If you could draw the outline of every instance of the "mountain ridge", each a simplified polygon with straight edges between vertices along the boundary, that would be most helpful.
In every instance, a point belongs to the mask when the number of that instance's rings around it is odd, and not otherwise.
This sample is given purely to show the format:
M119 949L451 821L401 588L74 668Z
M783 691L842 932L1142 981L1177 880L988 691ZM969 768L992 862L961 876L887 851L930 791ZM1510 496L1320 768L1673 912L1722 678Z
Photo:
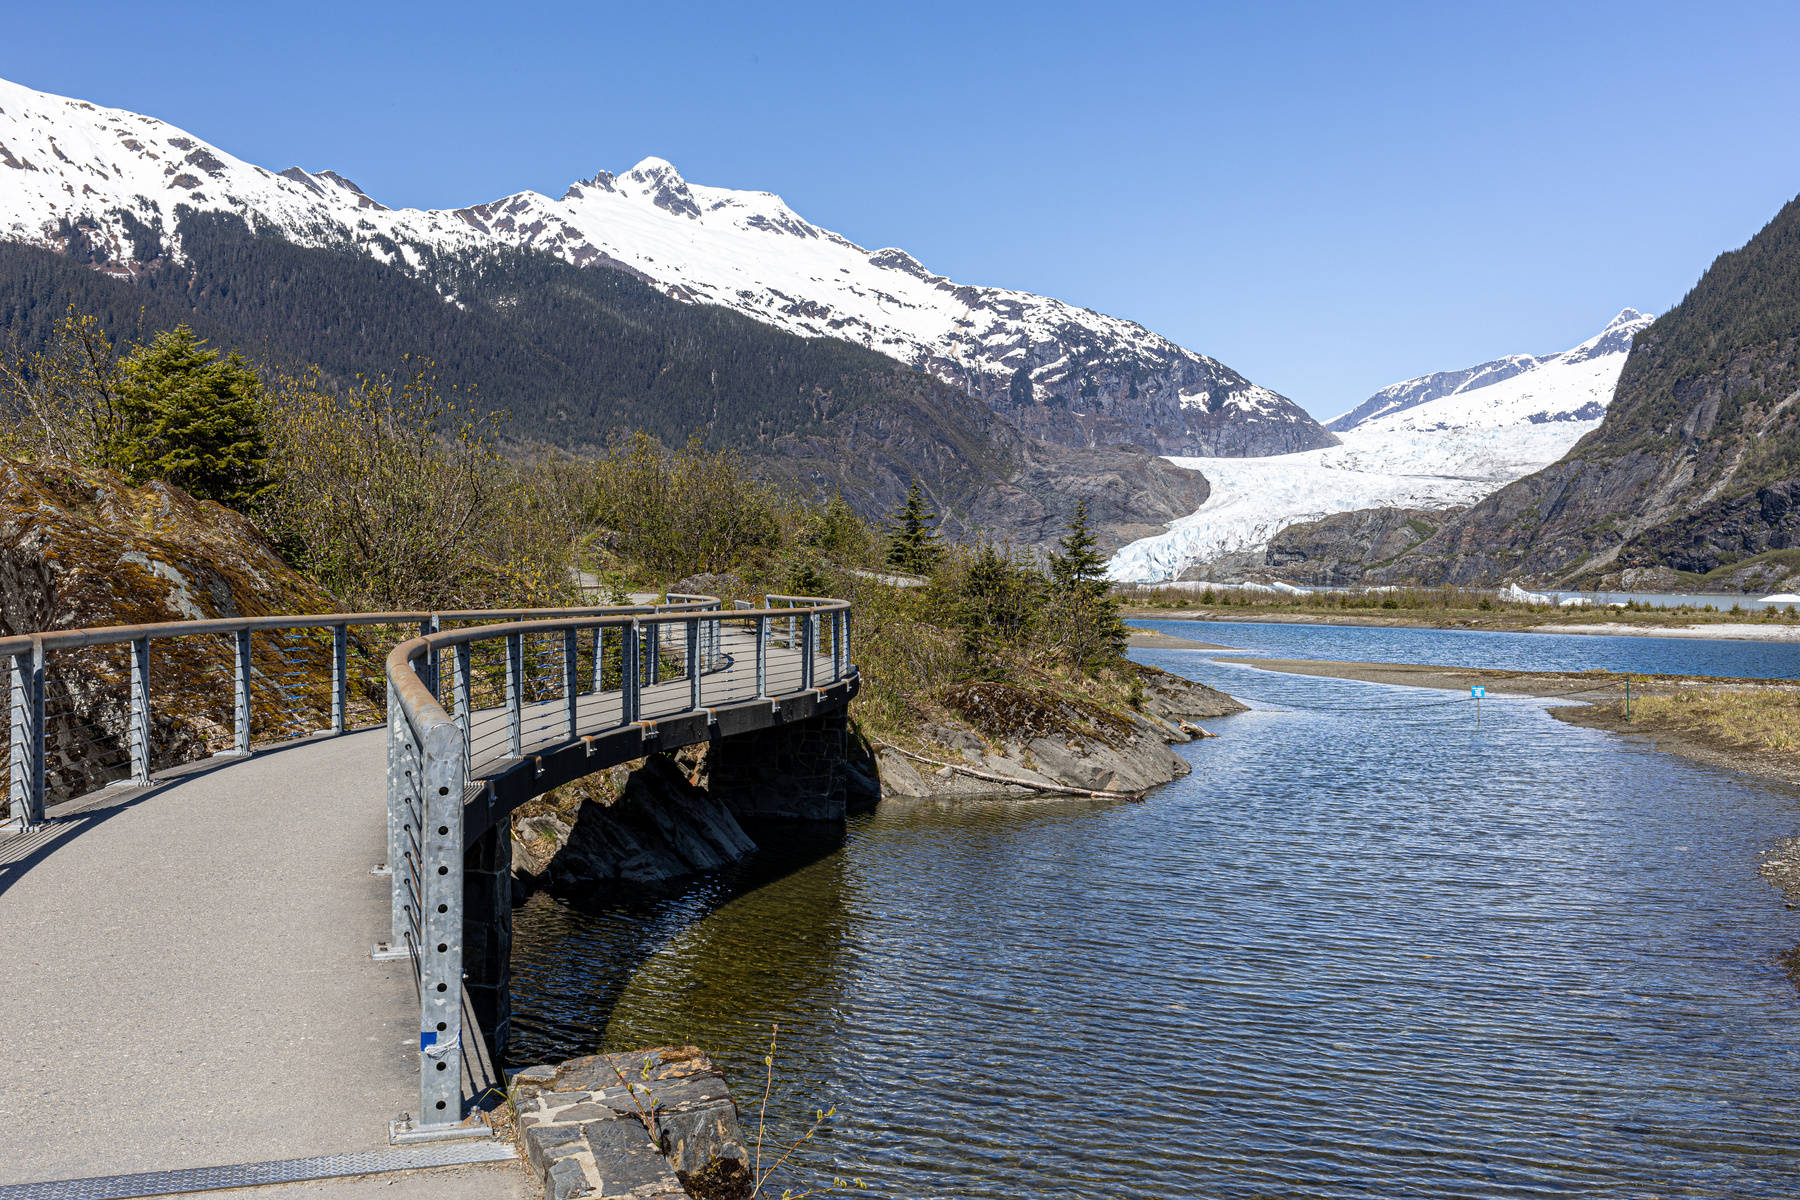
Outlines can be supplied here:
M0 82L0 237L82 255L95 267L132 277L158 258L182 259L179 208L235 214L258 234L274 233L303 246L353 251L412 274L423 272L431 259L501 249L537 249L579 267L624 269L678 299L723 307L803 337L831 337L883 353L975 395L1035 438L1071 446L1135 443L1163 453L1209 456L1290 452L1334 445L1337 439L1290 400L1139 325L1031 293L955 283L896 247L872 251L800 217L776 195L691 184L667 161L649 157L618 176L603 171L571 185L559 199L526 190L483 204L448 210L389 209L334 171L268 171L159 120Z

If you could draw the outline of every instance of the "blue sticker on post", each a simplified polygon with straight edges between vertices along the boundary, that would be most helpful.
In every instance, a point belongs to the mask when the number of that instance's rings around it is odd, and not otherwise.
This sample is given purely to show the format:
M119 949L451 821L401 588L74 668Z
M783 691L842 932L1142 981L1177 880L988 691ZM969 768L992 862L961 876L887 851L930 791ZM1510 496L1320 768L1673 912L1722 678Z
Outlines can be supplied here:
M436 1044L439 1035L434 1031L422 1031L420 1034L420 1046L421 1052L428 1047Z
M1485 686L1478 686L1471 686L1471 697L1476 699L1485 698L1486 693Z

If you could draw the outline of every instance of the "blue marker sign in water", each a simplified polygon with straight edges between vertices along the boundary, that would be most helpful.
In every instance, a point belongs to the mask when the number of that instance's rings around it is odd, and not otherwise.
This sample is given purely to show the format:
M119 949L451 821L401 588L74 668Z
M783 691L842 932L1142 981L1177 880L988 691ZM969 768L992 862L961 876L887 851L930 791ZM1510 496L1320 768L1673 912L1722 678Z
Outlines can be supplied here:
M1471 686L1471 697L1476 699L1485 698L1486 693L1485 686L1478 686Z

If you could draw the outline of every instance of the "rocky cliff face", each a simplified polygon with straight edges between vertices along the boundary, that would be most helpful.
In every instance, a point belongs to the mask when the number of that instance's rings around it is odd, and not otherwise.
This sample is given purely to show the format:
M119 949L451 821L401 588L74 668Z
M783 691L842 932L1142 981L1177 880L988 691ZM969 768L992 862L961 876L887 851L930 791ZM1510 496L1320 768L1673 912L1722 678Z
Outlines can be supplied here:
M903 400L872 405L836 419L828 436L781 438L772 453L755 458L756 469L770 478L822 497L841 493L865 518L880 521L903 501L911 480L921 482L950 536L967 539L982 531L1013 538L1019 546L1047 550L1064 533L1078 500L1087 499L1090 516L1106 552L1154 532L1201 505L1209 493L1203 474L1176 466L1136 446L1074 448L1031 439L980 402L944 388Z
M136 489L111 472L54 461L31 463L0 459L0 633L10 635L63 629L336 610L330 598L284 563L261 532L244 516L159 482ZM125 733L129 708L127 649L105 646L52 653L47 666L46 722L49 741L49 800L67 799L130 773ZM231 742L230 651L222 640L192 638L152 644L153 770L196 757ZM328 649L296 635L278 645L269 638L254 647L262 674L258 696L265 714L284 713L311 732L329 720ZM273 692L310 664L317 687L294 682L279 699Z
M1325 587L1349 587L1361 584L1366 571L1384 566L1429 539L1462 510L1432 510L1389 507L1354 511L1288 527L1273 537L1262 555L1261 574L1298 584ZM1253 578L1260 574L1253 569L1241 573Z
M1713 561L1760 546L1779 548L1788 538L1785 505L1800 472L1800 208L1797 199L1742 249L1722 255L1681 303L1637 336L1601 425L1558 463L1503 488L1475 505L1418 548L1370 574L1375 580L1485 584L1513 578L1544 586L1580 585L1613 570Z

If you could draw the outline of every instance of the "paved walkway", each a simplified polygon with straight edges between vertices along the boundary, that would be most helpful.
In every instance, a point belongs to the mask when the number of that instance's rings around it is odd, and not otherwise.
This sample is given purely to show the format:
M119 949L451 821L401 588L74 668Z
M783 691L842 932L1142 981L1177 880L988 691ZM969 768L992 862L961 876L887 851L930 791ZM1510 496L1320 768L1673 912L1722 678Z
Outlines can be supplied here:
M408 962L372 962L369 945L388 936L389 880L369 873L385 846L384 733L376 730L292 746L144 790L121 790L69 806L86 810L33 835L0 842L0 945L4 945L5 999L0 1012L0 1184L265 1161L386 1148L386 1121L417 1106L416 1001Z

